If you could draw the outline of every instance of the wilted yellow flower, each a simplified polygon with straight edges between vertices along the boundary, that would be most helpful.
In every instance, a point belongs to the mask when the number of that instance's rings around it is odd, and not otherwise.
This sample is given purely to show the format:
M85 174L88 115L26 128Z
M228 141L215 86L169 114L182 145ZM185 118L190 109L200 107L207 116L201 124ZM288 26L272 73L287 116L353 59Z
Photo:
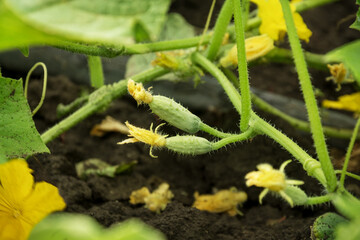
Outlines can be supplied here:
M282 8L279 0L250 0L258 5L258 15L262 21L259 30L261 34L267 34L271 38L276 41L283 39L287 30L286 27L285 20L283 16ZM295 4L294 0L290 5L294 20L297 31L299 38L305 40L307 43L312 33L307 27L299 13L296 12Z
M139 189L132 192L130 198L130 202L131 204L135 204L144 203L146 208L147 208L151 211L155 212L160 213L160 211L165 209L167 205L171 200L174 196L170 189L169 190L170 187L168 183L162 183L158 188L151 193L147 187L143 187Z
M338 101L324 100L322 103L323 107L336 109L354 112L355 113L360 113L360 92L359 92L351 94L340 96L338 99Z
M327 66L332 76L326 78L327 81L332 80L336 85L337 83L337 87L336 91L339 91L341 88L341 84L346 83L350 83L354 82L354 80L349 73L345 67L343 63L339 63L341 64L328 64Z
M151 93L145 90L142 84L143 83L137 83L131 79L129 79L128 82L128 91L137 102L138 104L145 103L149 104L152 100L152 96Z
M158 128L164 124L158 125L155 129L155 131L152 130L153 125L151 123L150 130L148 130L141 128L136 127L132 125L126 121L125 123L128 128L129 128L129 132L130 134L128 136L133 138L129 138L121 142L117 143L118 144L125 144L129 143L142 142L151 145L150 150L150 156L155 158L157 157L152 154L152 150L154 146L156 147L160 147L165 146L166 142L166 137L169 135L161 135L157 133Z
M273 39L271 39L268 35L264 34L263 35L251 37L246 39L245 41L245 45L246 57L247 61L251 61L263 56L264 56L270 51L274 48L274 44ZM220 59L220 63L222 67L236 66L238 65L237 48L235 44L228 53L224 57Z
M247 186L252 186L254 185L258 187L264 187L264 189L259 196L259 201L262 205L262 200L269 191L269 190L280 194L280 196L284 198L291 206L293 206L293 202L291 198L284 192L285 188L289 185L299 185L303 184L303 181L286 179L285 172L284 174L284 169L292 160L288 160L281 165L279 170L274 169L270 164L265 163L257 165L259 171L255 171L248 173L245 177Z
M241 204L247 200L247 194L241 191L237 191L236 188L232 188L228 190L222 190L212 195L208 194L204 195L200 195L196 191L194 195L195 199L193 206L194 207L202 211L206 211L214 213L227 212L230 216L234 216L237 214L243 215L237 208L237 204Z
M24 159L13 159L6 163L0 165L0 234L0 240L23 240L27 239L29 234L33 227L45 217L52 212L62 210L67 206L59 193L57 188L49 183L43 182L34 183L33 177L31 174L32 170L28 166Z

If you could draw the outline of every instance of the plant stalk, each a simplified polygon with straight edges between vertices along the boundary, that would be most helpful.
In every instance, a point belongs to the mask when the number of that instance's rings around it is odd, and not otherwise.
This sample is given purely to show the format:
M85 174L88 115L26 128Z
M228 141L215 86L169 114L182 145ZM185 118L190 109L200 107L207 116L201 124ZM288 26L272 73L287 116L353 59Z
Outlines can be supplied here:
M248 77L248 73L246 56L245 43L245 32L243 20L243 9L241 5L241 0L233 0L233 6L235 26L236 39L237 49L238 67L239 79L240 92L242 97L241 102L242 107L240 123L240 129L243 133L248 128L250 119L251 105L250 87Z
M99 88L103 86L104 84L104 80L103 69L101 59L101 57L88 55L87 57L88 61L88 65L89 69L91 86L95 88Z
M207 57L210 61L214 60L218 52L221 45L228 26L232 17L233 12L232 9L232 0L226 0L222 7L214 27L213 34L207 52Z
M360 121L360 117L359 117L354 129L349 145L347 150L343 167L340 179L339 186L340 188L344 187L345 176L347 171L348 164L350 159L351 153L353 149L355 141L359 131Z
M327 188L329 192L335 191L337 185L337 181L335 173L329 155L320 119L319 111L317 105L315 97L303 52L301 46L300 41L298 37L290 7L288 0L280 0L282 7L285 20L287 28L290 45L293 53L294 60L298 75L308 114L312 135L314 140L315 148L327 181Z

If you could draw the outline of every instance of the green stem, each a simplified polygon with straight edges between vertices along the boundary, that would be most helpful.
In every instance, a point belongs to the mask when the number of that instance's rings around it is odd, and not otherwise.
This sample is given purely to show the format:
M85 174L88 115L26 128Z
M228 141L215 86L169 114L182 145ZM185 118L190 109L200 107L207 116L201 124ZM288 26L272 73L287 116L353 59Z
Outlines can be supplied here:
M212 37L208 34L203 37L199 36L190 38L174 40L154 42L155 43L149 43L126 45L120 45L96 44L89 45L71 42L61 42L54 47L77 53L81 53L94 56L98 56L111 58L122 55L126 55L141 54L162 51L167 51L187 48L196 47L202 39L202 44L207 44Z
M207 19L203 32L201 36L201 40L200 40L198 45L196 49L197 52L202 44L203 40L203 39L207 32L209 27L213 12L215 6L216 0L213 0L208 14Z
M310 132L310 125L308 122L295 118L276 108L266 102L254 94L252 94L252 101L256 106L262 110L272 114L281 118L287 122L292 126L298 129L308 132ZM326 127L323 128L325 135L332 137L348 139L351 138L353 131L351 130L338 128L328 127L324 126ZM358 138L356 139L360 139L360 135L356 137Z
M360 117L359 117L354 129L349 145L347 150L343 167L340 179L339 186L342 187L344 186L345 177L347 170L348 164L350 159L351 153L353 149L355 141L359 131L360 121Z
M226 0L222 7L216 22L213 33L207 53L207 58L210 60L214 60L218 52L223 40L223 38L226 32L228 24L229 24L232 17L232 12L233 14L232 7L232 0Z
M275 48L258 61L255 61L254 64L256 64L264 62L275 62L279 63L294 64L293 57L291 50L280 48ZM310 53L311 52L304 52L305 56L305 59L309 67L324 71L328 71L328 69L326 65L327 63L325 57L325 55ZM250 65L254 65L251 62Z
M255 114L253 123L254 122L253 126L256 130L256 131L264 134L273 139L283 147L297 159L303 166L303 167L307 172L309 176L312 176L318 179L320 183L326 186L326 179L322 170L321 165L318 161L314 159L288 137L284 134L259 117Z
M212 144L213 148L213 150L217 150L229 144L236 142L240 142L248 139L253 137L255 135L253 135L254 133L252 129L249 129L243 133L224 138L219 141Z
M66 118L51 128L41 135L41 137L44 143L48 143L57 137L61 134L77 124L89 116L106 107L115 99L121 96L126 93L127 89L127 80L123 80L111 85L105 85L92 93L89 97L88 103ZM160 67L156 67L133 76L131 77L134 81L143 83L164 75L170 71Z
M233 135L234 134L226 133L225 133L214 128L202 122L201 121L200 126L201 131L203 131L208 133L214 136L221 138L225 138Z
M41 62L38 62L31 68L26 77L24 89L24 94L25 98L27 98L27 94L29 81L31 75L34 70L39 66L40 66L43 68L44 74L43 86L41 98L38 105L37 106L32 112L32 116L34 116L41 107L43 104L45 98L47 86L47 76L48 76L47 72L47 68L45 64Z
M328 195L313 197L309 197L304 205L316 205L325 203L331 201L333 197L333 194L328 194Z
M360 176L349 172L345 172L346 175L360 181ZM335 170L335 173L338 174L342 174L343 171L341 170Z
M242 15L243 9L241 5L241 1L237 0L233 0L233 6L235 26L236 39L237 49L238 67L240 87L242 111L241 112L240 126L240 130L244 132L248 128L250 119L251 105L250 87L248 77L248 73L246 56L245 43L245 34L243 21L243 17Z
M65 105L60 103L57 107L56 113L57 111L57 116L58 118L62 118L63 116L68 115L68 114L73 112L88 101L89 97L89 95L85 95L78 98L69 104Z
M86 58L88 59L88 63L90 75L90 78L91 86L95 88L99 88L103 86L104 84L104 80L103 69L101 59L101 57L97 56L90 56L90 55Z
M288 0L280 0L282 7L287 28L290 45L293 53L294 58L295 66L297 70L308 114L310 125L311 130L315 145L315 148L327 181L327 188L329 192L333 192L336 188L337 182L336 176L334 172L334 169L330 160L320 119L319 112L307 68L306 62L302 50L299 38L298 37L290 7Z
M326 180L324 174L322 170L319 162L314 159L289 138L278 130L265 121L260 118L253 112L251 112L251 116L250 127L253 128L254 132L261 133L265 134L272 138L282 146L288 151L297 159L301 162L304 168L308 173L308 175L312 176L318 179L319 182L325 186L326 184ZM210 61L199 53L195 53L191 56L194 63L199 65L208 72L215 77L223 88L236 110L241 114L241 97L239 93L236 89L221 71Z

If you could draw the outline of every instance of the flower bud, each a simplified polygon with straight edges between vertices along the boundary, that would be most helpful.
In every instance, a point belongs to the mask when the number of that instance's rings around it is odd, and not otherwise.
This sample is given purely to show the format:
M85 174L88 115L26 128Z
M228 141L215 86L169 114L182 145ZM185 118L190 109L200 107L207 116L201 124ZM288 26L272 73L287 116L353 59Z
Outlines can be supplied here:
M213 150L211 142L204 138L195 136L174 136L176 137L172 137L166 138L166 142L165 146L169 149L175 152L183 154L198 155L207 153Z
M201 119L192 113L187 109L180 104L169 98L162 96L157 95L153 96L152 101L148 104L154 114L155 114L161 119L167 121L171 125L184 131L192 134L198 132L200 129Z

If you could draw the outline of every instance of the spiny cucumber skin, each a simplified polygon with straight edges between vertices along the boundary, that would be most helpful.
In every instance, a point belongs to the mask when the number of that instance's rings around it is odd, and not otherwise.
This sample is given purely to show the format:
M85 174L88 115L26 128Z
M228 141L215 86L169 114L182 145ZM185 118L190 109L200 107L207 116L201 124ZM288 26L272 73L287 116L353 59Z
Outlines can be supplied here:
M171 125L184 131L188 133L193 134L200 130L201 119L192 113L187 109L180 104L169 98L163 96L155 95L153 98L152 102L148 104L151 109L153 113L155 113L158 117L167 122Z
M165 146L169 149L173 151L181 154L192 155L199 155L207 153L213 150L211 142L204 138L199 137L195 136L174 136L176 137L172 137L166 138L166 144Z
M299 188L295 186L287 186L284 190L285 193L292 199L295 206L304 205L306 202L308 198L308 197L304 191Z

